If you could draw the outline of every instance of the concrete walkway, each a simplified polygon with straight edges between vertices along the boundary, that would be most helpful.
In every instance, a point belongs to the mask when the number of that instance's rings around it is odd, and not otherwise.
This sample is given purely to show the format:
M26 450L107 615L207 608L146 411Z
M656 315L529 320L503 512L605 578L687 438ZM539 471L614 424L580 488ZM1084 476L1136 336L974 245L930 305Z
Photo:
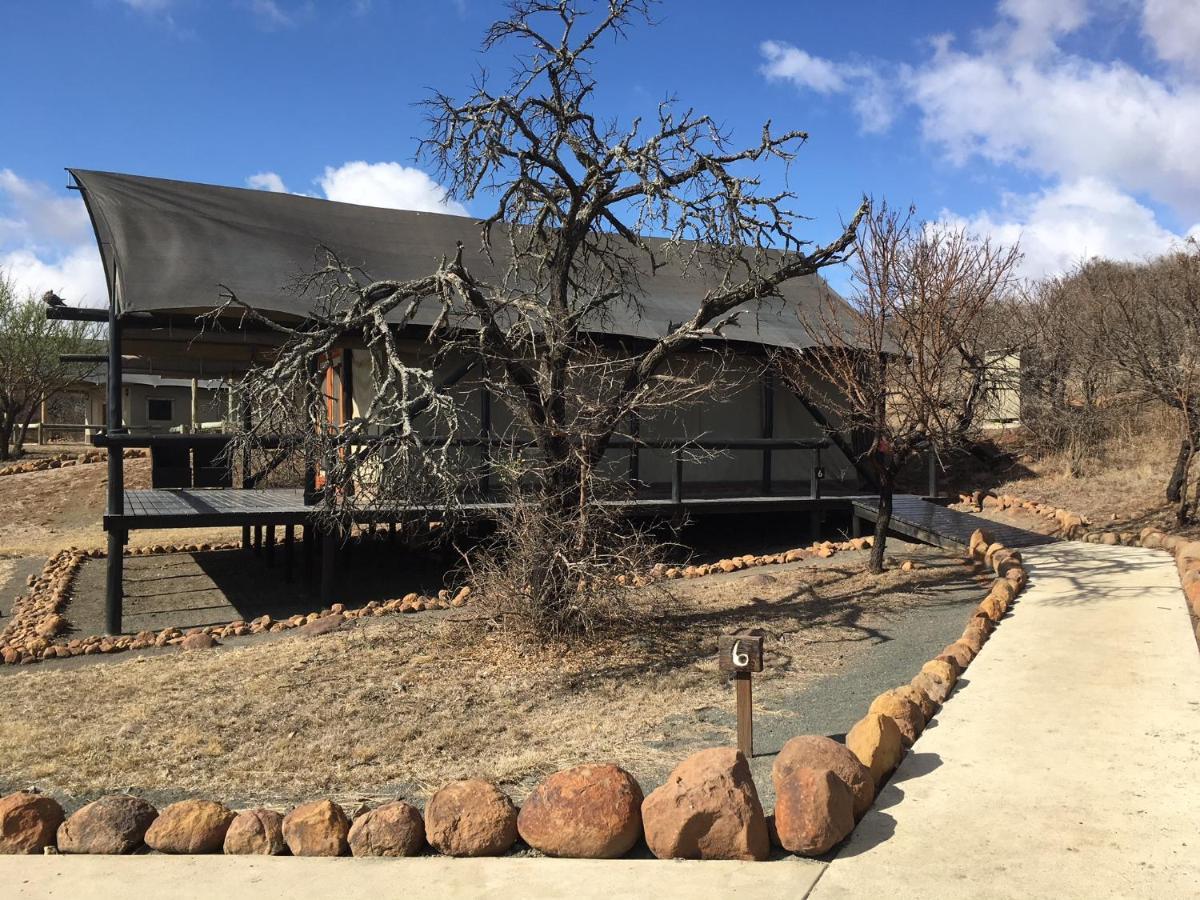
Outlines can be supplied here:
M1064 543L1022 551L1032 576L1029 590L966 673L959 689L921 738L809 896L818 900L886 894L889 899L942 896L1001 898L1200 897L1200 661L1173 562L1166 553L1130 548Z
M465 898L536 898L540 900L690 900L705 898L764 898L791 900L805 896L825 868L823 863L797 858L764 863L663 861L653 860L564 860L531 858L465 859L426 857L411 859L314 859L146 855L130 857L76 856L0 857L0 895L6 900L154 898L177 900L263 900L267 898L354 898L421 900L459 900Z

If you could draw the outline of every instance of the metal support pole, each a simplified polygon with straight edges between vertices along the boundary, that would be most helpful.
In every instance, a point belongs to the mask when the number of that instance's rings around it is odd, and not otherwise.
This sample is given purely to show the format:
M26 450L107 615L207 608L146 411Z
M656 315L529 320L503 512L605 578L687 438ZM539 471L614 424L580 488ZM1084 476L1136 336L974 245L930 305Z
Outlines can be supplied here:
M261 525L255 525L253 528L253 548L256 555L261 552L263 539L263 529Z
M274 566L275 534L275 525L266 525L266 539L265 543L266 553L266 562L269 567Z
M683 480L683 462L682 451L677 449L673 453L674 464L672 481L671 486L671 499L673 503L680 504L682 500Z
M628 476L631 488L636 498L640 474L640 456L637 442L640 437L640 417L635 413L631 413L629 417L629 432L633 442L629 450L628 465Z
M127 533L122 524L110 524L107 539L107 550L105 619L107 634L115 635L122 633L123 583L123 551ZM117 310L115 293L110 293L110 304L108 321L109 335L109 352L107 376L108 405L106 425L108 436L124 435L122 403L121 327ZM118 517L123 520L124 510L123 446L110 444L107 449L107 513L109 517Z
M814 501L820 501L822 496L821 485L821 464L820 449L812 451L810 473L810 499ZM811 536L814 541L820 537L823 521L823 515L819 503L814 503L814 507L810 512L810 528Z
M492 400L490 392L487 386L483 384L480 391L480 426L482 474L480 480L480 492L482 496L487 496L490 491L490 480L491 450L490 442L492 431Z
M937 498L938 492L937 455L931 448L928 455L928 496L931 498Z
M775 422L774 423L775 390L774 375L770 370L763 375L762 386L762 437L766 439L774 438ZM773 463L772 452L771 448L765 448L762 454L762 477L761 491L763 495L769 495L773 492L772 483L772 467Z

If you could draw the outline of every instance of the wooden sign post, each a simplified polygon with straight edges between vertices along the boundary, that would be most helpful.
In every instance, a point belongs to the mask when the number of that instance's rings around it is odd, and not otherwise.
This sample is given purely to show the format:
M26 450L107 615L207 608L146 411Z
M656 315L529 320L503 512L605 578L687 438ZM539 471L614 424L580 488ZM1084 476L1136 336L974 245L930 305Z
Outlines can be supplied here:
M752 685L752 673L763 671L763 639L761 635L743 634L721 635L719 642L719 666L721 671L732 673L735 682L736 698L737 740L738 749L749 759L753 756Z

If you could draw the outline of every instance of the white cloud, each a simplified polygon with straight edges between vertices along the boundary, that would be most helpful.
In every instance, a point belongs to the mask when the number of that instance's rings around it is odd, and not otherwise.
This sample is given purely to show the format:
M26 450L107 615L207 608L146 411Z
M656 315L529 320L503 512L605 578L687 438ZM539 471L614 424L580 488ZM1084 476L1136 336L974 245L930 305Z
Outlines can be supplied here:
M1064 179L1094 176L1111 182L1128 191L1143 192L1189 216L1200 212L1200 153L1196 152L1196 135L1200 133L1200 86L1169 85L1120 62L1096 62L1060 53L1049 61L1012 60L996 55L955 51L948 48L937 52L929 62L912 70L905 82L909 100L920 110L922 134L958 165L977 156L995 164L1009 164Z
M445 189L422 170L392 162L368 163L364 161L353 161L336 168L327 167L318 181L327 199L369 206L468 215L464 205L446 197Z
M846 90L846 82L840 70L841 66L827 59L812 56L807 52L789 44L769 40L762 43L760 49L767 62L761 69L770 80L785 79L800 87L804 87L826 94Z
M10 169L0 169L0 246L9 243L35 244L79 241L89 238L92 232L86 209L78 196L61 196L55 193L45 184L22 179Z
M1142 17L1142 29L1160 59L1166 62L1189 68L1200 73L1200 56L1197 49L1200 45L1200 4L1193 0L1146 0Z
M1013 56L1037 56L1054 50L1057 38L1077 30L1087 22L1090 16L1087 0L1001 0L998 11L1004 19L984 37L1000 51Z
M999 213L982 212L970 217L963 217L943 210L942 220L951 224L964 225L972 232L989 235L1002 244L1010 245L1019 242L1023 253L1022 274L1031 278L1063 272L1082 259L1098 256L1121 260L1138 260L1160 254L1178 244L1186 237L1174 233L1160 224L1153 211L1110 184L1092 177L1085 177L1029 195L1006 195ZM1199 222L1189 233L1200 232Z
M157 13L162 12L172 5L173 0L120 0L127 6L140 12L153 13Z
M250 0L249 7L251 11L265 28L272 29L290 28L296 24L296 19L292 13L284 10L276 0Z
M6 252L0 250L0 268L14 280L20 292L39 296L47 290L54 290L71 305L104 306L107 302L107 289L99 254L94 244L77 246L62 255L38 253L30 249L17 249Z
M851 101L864 132L875 133L885 131L891 124L894 116L892 99L886 83L875 69L868 66L835 62L809 53L788 43L769 40L760 44L760 53L766 61L761 68L762 73L771 81L785 80L802 89L808 89L824 95L851 93Z
M288 192L286 186L281 177L277 173L270 171L265 171L249 176L246 180L246 186L250 188L271 192L284 193Z
M87 302L93 305L103 305L107 298L105 281L90 222L84 204L78 196L62 196L43 183L23 179L8 168L0 171L0 266L16 283L20 291L41 295L45 290L54 289L71 303Z

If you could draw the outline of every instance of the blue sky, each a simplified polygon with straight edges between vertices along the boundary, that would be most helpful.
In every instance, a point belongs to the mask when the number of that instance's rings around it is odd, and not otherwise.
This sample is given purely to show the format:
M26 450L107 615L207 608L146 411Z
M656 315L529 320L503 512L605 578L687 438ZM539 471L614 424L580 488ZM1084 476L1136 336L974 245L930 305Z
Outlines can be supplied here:
M924 218L952 220L1005 241L1021 240L1029 276L1056 271L1089 254L1145 257L1200 227L1200 2L1193 0L931 0L915 4L867 0L837 8L801 0L668 0L655 10L659 24L601 49L601 111L624 119L650 111L666 94L713 116L742 141L754 142L765 119L812 135L789 175L816 240L832 234L864 192L916 205ZM433 87L461 96L481 65L504 72L508 61L478 52L483 29L503 8L491 0L50 0L6 4L0 44L0 264L24 286L97 302L104 298L96 254L78 196L64 190L66 165L299 192L380 205L436 208L440 192L412 160L423 126L416 103ZM480 201L466 212L487 213Z

